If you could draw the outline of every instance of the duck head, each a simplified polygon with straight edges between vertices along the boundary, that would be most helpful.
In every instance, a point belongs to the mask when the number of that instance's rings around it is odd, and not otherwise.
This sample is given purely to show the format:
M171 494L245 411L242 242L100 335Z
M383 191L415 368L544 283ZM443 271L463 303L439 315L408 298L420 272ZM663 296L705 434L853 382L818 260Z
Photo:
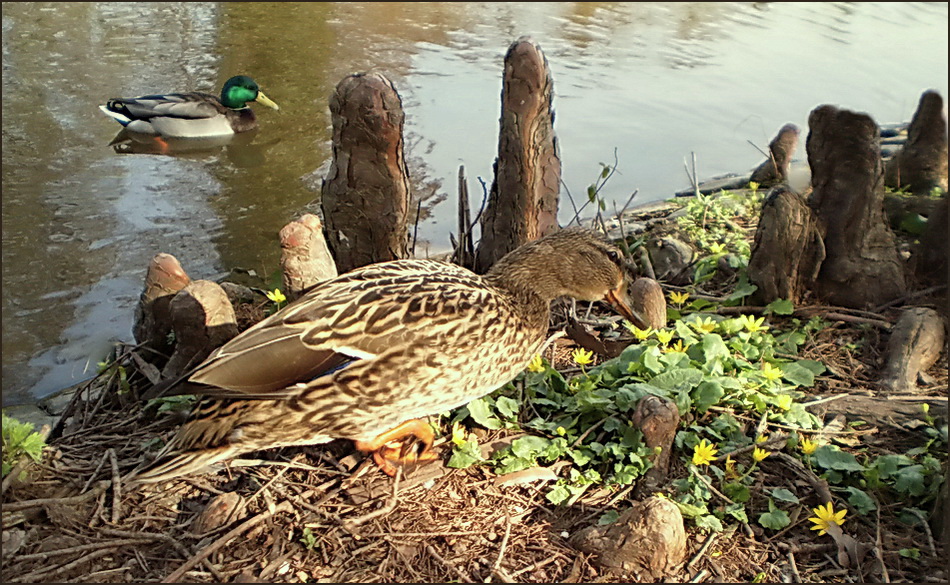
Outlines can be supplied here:
M256 102L279 111L279 106L263 94L258 85L253 79L245 75L239 75L231 78L226 81L222 89L220 102L227 107L234 109L240 109L246 107L248 102Z
M585 228L565 228L522 246L500 259L486 274L486 278L513 290L531 290L548 303L562 295L585 301L605 301L624 317L639 327L646 328L645 320L633 309L627 298L627 290L631 274L621 250L595 232Z

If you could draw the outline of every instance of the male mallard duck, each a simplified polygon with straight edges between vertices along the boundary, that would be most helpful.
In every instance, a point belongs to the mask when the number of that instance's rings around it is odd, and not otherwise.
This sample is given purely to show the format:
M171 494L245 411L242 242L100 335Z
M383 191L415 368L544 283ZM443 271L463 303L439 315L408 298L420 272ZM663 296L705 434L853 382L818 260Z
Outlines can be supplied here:
M426 446L418 458L429 459L433 432L420 418L450 410L492 392L515 377L543 346L549 326L550 301L565 295L588 301L607 300L621 315L645 328L643 321L625 302L627 282L622 253L589 229L567 228L527 244L504 256L483 277L451 263L419 259L404 259L365 266L323 282L286 307L248 329L218 349L180 384L180 392L206 396L152 464L132 475L137 483L155 482L190 473L245 452L275 447L324 443L337 438L354 440L359 451L373 452L375 460L390 476L396 472L391 462L407 463L416 457L385 445L413 435Z
M102 111L119 122L127 131L145 135L173 138L201 138L230 135L255 129L257 125L256 117L248 102L256 102L275 109L280 107L264 95L255 81L248 76L240 75L228 79L223 86L220 99L210 94L197 92L150 95L133 98L115 98L99 106Z

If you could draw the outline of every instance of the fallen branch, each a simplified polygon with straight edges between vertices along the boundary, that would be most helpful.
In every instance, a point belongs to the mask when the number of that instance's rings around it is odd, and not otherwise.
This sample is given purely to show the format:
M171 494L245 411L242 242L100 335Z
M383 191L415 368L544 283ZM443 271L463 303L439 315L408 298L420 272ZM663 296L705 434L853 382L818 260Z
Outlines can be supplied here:
M505 533L501 542L498 556L492 567L491 572L493 574L500 578L504 582L510 582L510 576L502 570L500 566L505 554L511 531L511 522L510 518L506 517L506 526ZM485 578L484 582L489 583L491 580L491 576Z
M35 571L16 577L11 577L9 582L25 582L29 583L54 582L52 578L65 573L81 565L89 562L97 558L105 556L114 553L115 547L109 547L109 548L97 550L76 560L61 566L42 569Z
M919 297L925 296L939 292L947 288L947 285L939 285L913 292L890 301L874 308L874 312L879 312L891 307Z
M426 545L426 550L430 555L444 566L457 574L462 582L469 583L474 583L475 581L466 573L450 562L445 559L430 545Z
M183 583L182 576L196 565L240 535L264 521L282 512L293 512L293 506L290 501L285 501L270 510L260 514L246 521L203 549L189 559L170 575L163 579L161 583Z
M690 465L689 468L690 473L694 475L698 479L715 495L728 504L732 505L735 503L727 496L722 493L712 485L712 484L706 477L702 475L694 465Z
M694 564L695 564L703 557L717 537L717 533L711 532L707 537L697 552L688 562L685 567L686 571L691 571Z
M79 495L75 496L59 498L44 498L7 503L3 505L3 512L10 512L26 510L51 505L55 505L74 506L96 498L106 490L111 485L111 481L107 480L103 480L98 483L94 489Z
M710 572L706 569L702 569L687 582L692 583L698 583L702 581Z
M545 566L557 560L558 557L552 556L540 561L538 561L530 565L512 573L508 576L512 579L508 582L514 582L514 579L523 574L527 572L535 570Z
M794 582L801 583L802 579L800 574L798 570L793 551L789 550L786 554L789 564L791 570L794 578Z
M937 554L935 542L929 523L921 511L915 508L909 507L905 509L914 515L919 519L927 537L929 550L932 556L936 556ZM879 510L878 515L879 517Z
M114 449L108 448L107 453L111 463L112 473L112 492L113 496L111 521L114 525L119 523L121 515L122 484L116 456Z
M392 495L387 500L385 504L378 509L362 516L344 521L343 528L348 531L354 532L357 527L372 519L390 514L398 504L398 493L400 480L402 476L402 469L397 467L397 472L393 484Z
M54 557L91 551L102 549L114 549L123 546L141 544L154 540L160 540L162 535L143 535L142 537L113 540L114 541L97 542L74 546L66 548L17 556L17 562L36 561L47 561Z

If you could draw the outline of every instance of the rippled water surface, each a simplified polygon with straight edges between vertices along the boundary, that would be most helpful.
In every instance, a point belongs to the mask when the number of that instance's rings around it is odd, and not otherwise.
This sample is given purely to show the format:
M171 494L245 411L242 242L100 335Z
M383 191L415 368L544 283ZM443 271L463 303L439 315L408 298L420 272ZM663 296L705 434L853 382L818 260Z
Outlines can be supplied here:
M481 193L478 178L490 185L497 138L503 56L512 40L530 34L546 54L554 77L556 122L563 163L562 222L574 216L567 193L582 197L604 162L620 168L603 193L622 207L634 190L640 203L665 198L688 185L683 162L695 152L700 178L748 170L763 160L760 151L783 124L791 121L804 130L810 109L826 103L870 113L880 124L908 121L923 90L933 88L947 96L948 3L216 3L3 3L2 186L2 380L4 405L28 402L90 377L115 340L130 341L133 312L148 260L157 252L173 253L193 278L214 278L237 266L273 275L278 262L277 230L302 211L319 209L319 184L329 156L330 121L327 100L336 84L350 72L377 71L392 79L401 95L406 116L407 155L416 195L423 201L417 255L445 251L454 225L457 168L464 164L472 193ZM96 108L110 97L195 89L218 93L222 81L239 72L253 76L282 111L256 107L262 127L251 143L177 155L116 153L108 144L119 127Z

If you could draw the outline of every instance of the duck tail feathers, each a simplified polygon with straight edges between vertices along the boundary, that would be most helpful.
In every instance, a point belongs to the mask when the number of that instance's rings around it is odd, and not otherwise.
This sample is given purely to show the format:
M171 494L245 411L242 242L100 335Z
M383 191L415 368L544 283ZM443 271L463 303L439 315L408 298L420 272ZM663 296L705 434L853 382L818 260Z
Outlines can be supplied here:
M125 115L120 112L110 109L109 105L99 105L100 110L104 113L118 122L123 126L127 126L132 120Z
M124 478L126 482L133 484L147 484L170 480L181 476L204 471L211 466L233 457L237 453L232 447L222 447L220 448L184 453L173 453L161 454L153 462L139 467Z

